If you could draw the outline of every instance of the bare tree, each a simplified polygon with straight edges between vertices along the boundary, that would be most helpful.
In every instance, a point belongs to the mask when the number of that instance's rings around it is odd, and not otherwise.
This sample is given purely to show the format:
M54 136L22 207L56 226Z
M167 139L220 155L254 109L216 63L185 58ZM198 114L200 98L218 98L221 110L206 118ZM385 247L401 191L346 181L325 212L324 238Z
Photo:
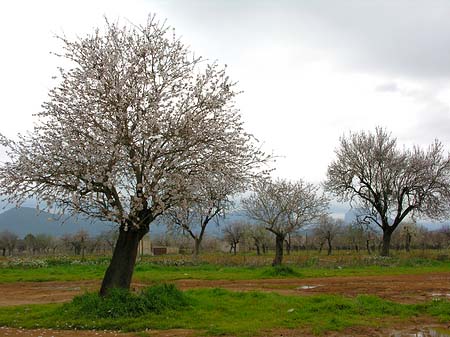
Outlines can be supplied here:
M249 217L261 224L267 230L273 233L276 239L276 253L273 261L273 265L281 265L283 257L283 244L288 233L292 233L307 224L311 224L327 211L328 205L328 200L323 194L319 194L317 186L300 180L295 182L284 180L271 181L267 180L262 180L255 184L254 193L250 196L242 201L243 206Z
M374 246L374 241L377 236L377 230L372 225L369 221L365 221L358 216L357 218L349 224L344 230L345 234L350 241L351 247L358 252L362 246L366 249L369 256L372 252L372 246Z
M323 243L327 242L328 248L327 254L331 256L332 250L332 243L338 234L342 231L343 225L343 220L339 219L336 219L332 217L327 215L322 215L318 223L314 228L314 235L318 238L320 243L320 246L322 249Z
M111 262L105 273L100 292L104 296L112 287L129 288L140 242L154 220L189 194L188 188L202 179L206 173L229 178L244 184L259 172L268 159L256 146L252 136L244 132L240 112L234 107L235 85L217 64L207 64L196 57L174 36L174 32L151 16L145 26L122 27L107 22L104 32L97 30L91 35L70 41L64 37L60 38L65 49L62 57L72 65L61 69L60 82L49 92L49 100L43 104L43 111L37 114L40 123L32 133L20 136L18 141L1 138L1 142L7 149L11 161L0 167L0 193L8 196L11 202L20 203L30 197L66 212L79 213L118 223L119 234Z
M244 235L247 227L244 223L236 221L223 226L225 227L222 230L224 237L225 241L230 245L230 252L233 251L235 256L237 252L237 247Z
M383 230L383 239L381 255L388 256L392 233L407 216L422 215L437 219L445 217L449 214L450 188L450 157L445 155L442 144L436 141L425 151L416 146L412 150L398 149L396 139L381 128L376 128L375 133L360 132L341 137L339 146L336 151L337 159L330 164L328 168L326 188L340 198L341 201L348 201L352 204L357 203L359 207L367 211L366 217L378 225Z
M8 255L12 255L15 248L18 240L18 236L14 233L11 232L7 230L3 230L5 231L0 232L0 250L1 248L3 252L2 255L5 256L7 250L8 254Z
M188 236L194 241L193 257L196 259L200 252L201 244L205 234L206 229L209 223L214 220L218 225L220 217L224 216L225 212L232 204L230 198L231 194L238 192L240 186L226 177L206 176L198 184L191 186L189 194L176 205L166 212L163 221L167 221L170 229L175 231L179 231Z
M257 255L261 255L261 250L264 255L267 251L269 244L270 236L269 232L262 227L256 224L250 224L252 225L248 225L246 234L253 240L253 243L256 249Z
M33 241L35 251L36 250L40 253L46 253L51 249L56 249L55 247L55 243L56 243L54 239L51 235L41 233L36 235Z
M104 231L98 236L104 241L111 251L112 252L114 252L115 245L117 241L119 234L118 230L116 229L109 229L111 230Z

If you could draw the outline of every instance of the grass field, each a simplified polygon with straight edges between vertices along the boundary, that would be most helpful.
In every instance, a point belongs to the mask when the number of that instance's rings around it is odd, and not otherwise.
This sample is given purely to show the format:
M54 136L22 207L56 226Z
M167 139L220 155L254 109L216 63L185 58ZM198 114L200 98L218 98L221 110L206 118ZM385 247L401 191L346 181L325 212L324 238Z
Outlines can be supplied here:
M138 332L140 336L150 336L147 329L192 329L201 335L250 336L266 335L278 329L303 329L313 334L321 334L327 331L343 331L350 327L388 327L395 324L421 318L437 323L450 322L450 301L442 298L424 302L403 304L364 294L354 297L326 294L307 296L285 295L273 292L233 291L218 288L189 289L182 293L184 304L178 307L164 307L157 310L147 310L143 302L132 302L137 295L107 302L98 299L95 293L82 295L72 302L65 303L31 304L18 306L0 307L0 326L28 328L77 329L106 329ZM388 259L369 256L361 256L344 253L330 257L323 257L309 253L290 256L287 260L288 268L274 269L268 265L271 257L237 256L227 260L225 255L206 255L201 262L193 264L188 256L143 257L137 264L134 276L135 282L141 282L149 285L184 279L211 280L257 280L291 278L342 277L345 283L345 277L380 275L406 275L450 272L450 261L439 255L402 254ZM100 280L107 266L108 258L89 257L84 262L71 257L49 257L47 258L11 259L0 260L0 283L57 281L66 282L85 280ZM153 299L150 308L158 307L165 299ZM138 311L123 311L125 302ZM105 306L103 313L99 313L99 307Z
M172 329L177 328L198 330L210 335L256 336L264 331L279 328L308 328L314 333L318 334L328 331L338 331L351 326L379 326L393 319L399 320L422 315L431 315L443 322L450 321L450 301L434 301L422 304L400 304L383 300L373 296L359 296L355 298L347 298L340 296L322 295L311 297L285 296L273 293L247 292L232 292L218 288L212 289L191 290L184 292L189 304L185 307L177 310L166 310L127 317L126 315L111 318L95 317L89 312L85 312L66 304L30 305L4 308L0 309L0 325L28 328L44 327L48 328L81 329L107 329L127 331L144 331L148 329Z
M274 274L270 265L270 256L254 256L206 255L197 263L193 264L189 256L174 255L163 257L145 257L138 262L135 269L134 277L135 281L144 283L169 281L183 279L222 280L246 280L282 277L290 276ZM436 256L410 255L402 255L391 258L350 254L335 255L330 257L322 257L308 253L288 256L286 264L296 272L293 276L306 278L319 277L415 274L450 271L450 260L437 260ZM98 280L102 278L108 264L109 258L89 257L84 261L80 261L72 257L48 257L42 258L13 259L0 261L0 283L25 281L26 282Z

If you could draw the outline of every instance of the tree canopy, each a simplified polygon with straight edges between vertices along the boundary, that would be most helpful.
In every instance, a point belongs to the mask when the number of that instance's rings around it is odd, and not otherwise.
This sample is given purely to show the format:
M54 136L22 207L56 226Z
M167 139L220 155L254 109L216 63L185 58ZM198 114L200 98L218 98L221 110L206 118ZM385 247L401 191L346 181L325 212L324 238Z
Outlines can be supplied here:
M6 147L10 160L0 167L0 193L8 196L9 200L19 204L30 197L66 212L81 213L120 224L120 233L111 265L112 270L126 269L123 265L130 265L133 271L135 256L131 255L114 267L115 256L121 251L137 251L137 242L147 232L152 221L191 194L190 187L199 185L206 176L230 182L243 188L263 167L269 158L259 150L252 135L245 132L240 113L233 103L238 92L236 86L217 63L208 63L197 57L178 39L169 27L150 16L146 25L129 27L107 21L104 29L74 40L60 37L64 51L59 55L69 66L59 68L59 82L50 92L41 112L37 113L38 124L33 131L14 140L1 137L1 144ZM127 278L117 274L113 286L129 287L131 273L127 272Z
M392 137L386 130L378 127L374 133L368 132L351 133L348 137L341 137L339 146L336 150L336 159L329 165L325 187L343 201L349 201L365 212L364 217L378 225L383 231L384 237L383 242L382 255L388 255L391 234L407 216L424 216L435 219L445 218L449 215L450 207L450 156L444 153L443 145L439 141L435 141L425 150L417 146L410 149L403 148L399 149L396 138Z

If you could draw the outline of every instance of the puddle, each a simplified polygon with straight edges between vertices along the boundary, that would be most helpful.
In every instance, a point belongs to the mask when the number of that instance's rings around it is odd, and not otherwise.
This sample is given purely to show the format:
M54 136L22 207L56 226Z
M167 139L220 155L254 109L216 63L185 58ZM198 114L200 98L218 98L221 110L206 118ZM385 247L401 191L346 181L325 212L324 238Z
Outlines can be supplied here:
M300 286L295 289L302 290L308 289L312 289L322 286L320 285L302 285L304 286Z
M433 328L425 328L421 330L416 332L406 331L395 331L390 334L389 337L450 337L450 330L445 329Z

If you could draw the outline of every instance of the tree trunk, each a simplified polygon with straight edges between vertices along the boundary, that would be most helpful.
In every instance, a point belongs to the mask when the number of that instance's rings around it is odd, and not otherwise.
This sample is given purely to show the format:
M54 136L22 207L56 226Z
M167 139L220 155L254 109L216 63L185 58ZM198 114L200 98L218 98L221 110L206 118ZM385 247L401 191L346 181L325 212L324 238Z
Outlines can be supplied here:
M408 252L410 252L410 248L412 239L412 236L408 231L406 235L405 250Z
M202 242L201 238L194 238L194 243L193 260L196 261L197 261L200 253L201 240Z
M282 264L283 256L284 236L285 235L276 234L276 239L275 256L272 265L273 266L281 265Z
M148 227L137 230L131 230L125 231L120 227L119 234L112 258L109 266L107 269L103 279L100 291L100 295L103 296L107 295L108 291L113 288L117 288L130 289L131 281L137 256L139 243L142 238L149 230Z
M391 228L385 228L387 229L383 229L383 233L382 246L380 255L383 256L389 256L390 243L391 241L392 230L389 229Z
M324 241L322 241L319 245L319 253L320 255L323 248L324 242Z
M332 248L331 239L329 237L327 238L328 248L327 255L330 256L332 252Z
M256 251L257 251L257 255L260 256L261 255L260 248L259 244L255 243Z
M237 253L237 244L239 243L236 242L234 243L233 244L233 250L235 256Z
M371 255L370 241L368 238L366 241L366 248L369 255Z
M287 255L290 255L291 249L291 238L290 234L288 234L288 238L289 239L285 240L286 244L286 249Z

